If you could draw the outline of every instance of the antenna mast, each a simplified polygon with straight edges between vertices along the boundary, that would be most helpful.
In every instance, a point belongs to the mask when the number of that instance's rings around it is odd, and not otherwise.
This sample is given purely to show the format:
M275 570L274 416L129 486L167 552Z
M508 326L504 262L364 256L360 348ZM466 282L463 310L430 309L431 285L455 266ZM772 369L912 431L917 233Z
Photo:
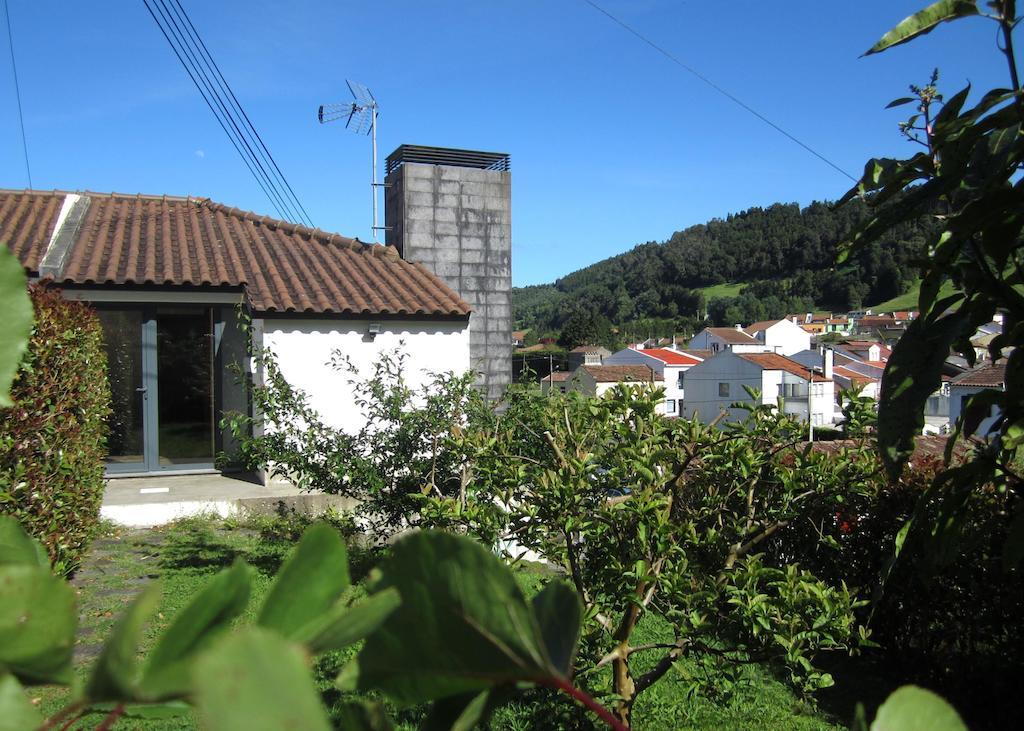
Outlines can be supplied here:
M372 140L372 158L371 162L372 174L371 182L372 204L372 234L374 242L379 244L377 232L388 228L378 225L378 188L385 186L377 180L377 121L379 106L370 90L358 82L347 80L346 82L355 101L345 104L335 104L321 105L318 110L318 121L323 124L344 118L346 122L345 127L358 134L366 133L370 135Z

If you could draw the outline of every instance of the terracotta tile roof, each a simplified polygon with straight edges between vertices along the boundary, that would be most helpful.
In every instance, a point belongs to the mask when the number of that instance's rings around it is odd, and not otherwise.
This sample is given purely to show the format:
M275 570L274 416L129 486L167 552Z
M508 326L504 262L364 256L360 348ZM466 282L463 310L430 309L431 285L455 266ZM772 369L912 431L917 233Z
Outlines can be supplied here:
M810 372L808 368L797 362L784 356L773 353L738 353L738 357L753 363L765 370L778 370L785 371L808 380ZM824 382L829 380L818 374L813 374L813 382Z
M700 361L706 360L714 356L714 351L703 349L696 349L686 348L679 351Z
M57 284L242 286L254 310L261 312L466 316L471 309L435 275L422 266L401 260L394 247L362 244L357 240L246 212L204 199L85 193L89 205L71 245L62 270L54 279ZM0 191L0 238L9 240L27 270L36 275L67 192Z
M557 371L551 373L543 378L542 381L547 382L563 382L568 380L573 376L572 372L562 371Z
M734 328L724 327L710 327L705 330L714 335L727 342L737 344L759 344L759 341L749 335L745 332Z
M45 193L40 192L32 195L20 194L0 193L0 243L5 243L22 262L25 268L33 271L37 270L51 237L66 194L53 192Z
M775 319L777 320L755 322L744 328L745 332L752 335L755 333L765 330L783 321L780 319ZM813 317L811 322L814 322Z
M611 354L608 350L602 346L598 345L582 345L568 351L572 353L598 353L602 352Z
M648 355L669 365L686 365L691 366L700 363L700 359L681 352L667 349L657 348L648 348L637 352Z
M621 382L641 382L664 381L663 377L647 366L639 365L585 365L580 367L598 383Z
M1005 383L1005 361L998 364L990 364L968 371L953 378L950 385L958 386L975 386L999 388L1003 388Z

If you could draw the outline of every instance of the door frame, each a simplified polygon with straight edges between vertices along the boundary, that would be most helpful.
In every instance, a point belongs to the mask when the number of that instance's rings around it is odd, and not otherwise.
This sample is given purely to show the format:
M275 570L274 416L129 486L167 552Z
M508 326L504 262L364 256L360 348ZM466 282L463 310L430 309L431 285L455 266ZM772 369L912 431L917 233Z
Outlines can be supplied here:
M157 314L158 304L150 304L130 306L107 306L102 309L131 309L141 312L141 360L142 386L135 391L142 391L143 459L138 462L105 462L105 473L111 476L123 476L131 474L143 474L206 471L214 470L217 447L219 442L215 417L219 395L216 376L219 363L219 341L224 329L216 307L197 303L196 308L210 316L212 394L214 412L211 416L214 439L214 453L208 462L197 462L185 464L160 464L159 428L159 383Z

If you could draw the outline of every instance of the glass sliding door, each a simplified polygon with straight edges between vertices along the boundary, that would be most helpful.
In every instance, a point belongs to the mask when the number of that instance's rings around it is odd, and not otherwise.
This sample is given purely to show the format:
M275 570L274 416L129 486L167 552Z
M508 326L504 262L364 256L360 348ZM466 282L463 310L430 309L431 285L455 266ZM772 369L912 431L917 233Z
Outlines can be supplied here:
M109 473L148 472L212 468L216 449L215 432L213 313L211 308L168 308L156 306L140 306L133 309L100 309L99 315L104 331L112 400L109 427L107 469Z
M212 313L211 309L195 310L158 310L156 315L158 404L158 469L212 467L215 455L212 326Z
M146 391L143 359L143 313L139 310L99 310L98 315L103 328L111 393L111 413L108 423L108 471L145 471L145 411Z

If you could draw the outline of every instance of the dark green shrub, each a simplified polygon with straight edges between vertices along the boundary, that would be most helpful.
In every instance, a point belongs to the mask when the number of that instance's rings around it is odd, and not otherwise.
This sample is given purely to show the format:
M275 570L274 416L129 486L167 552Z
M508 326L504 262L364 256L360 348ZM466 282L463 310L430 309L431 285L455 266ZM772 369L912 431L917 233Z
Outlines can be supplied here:
M84 304L66 301L55 291L36 286L30 289L35 313L34 331L11 393L14 406L0 411L0 512L12 515L45 545L56 572L67 574L74 570L97 525L104 487L103 472L110 397L101 325L92 310Z
M871 488L851 495L845 506L790 529L789 545L802 547L792 558L834 584L842 582L859 589L862 596L876 595L874 601L860 610L879 647L874 653L883 666L904 682L913 682L945 693L975 729L1010 728L1017 713L1016 701L1024 690L1019 659L1024 652L1024 577L1019 569L1006 571L1001 552L1009 530L1011 496L992 488L971 493L963 510L959 550L949 561L936 566L934 546L920 540L908 540L898 562L893 567L882 592L876 591L891 555L897 534L914 512L919 499L943 468L940 457L921 455L905 470L900 480L890 484L880 471ZM919 520L934 520L934 505ZM821 540L822 533L834 547L829 549Z

